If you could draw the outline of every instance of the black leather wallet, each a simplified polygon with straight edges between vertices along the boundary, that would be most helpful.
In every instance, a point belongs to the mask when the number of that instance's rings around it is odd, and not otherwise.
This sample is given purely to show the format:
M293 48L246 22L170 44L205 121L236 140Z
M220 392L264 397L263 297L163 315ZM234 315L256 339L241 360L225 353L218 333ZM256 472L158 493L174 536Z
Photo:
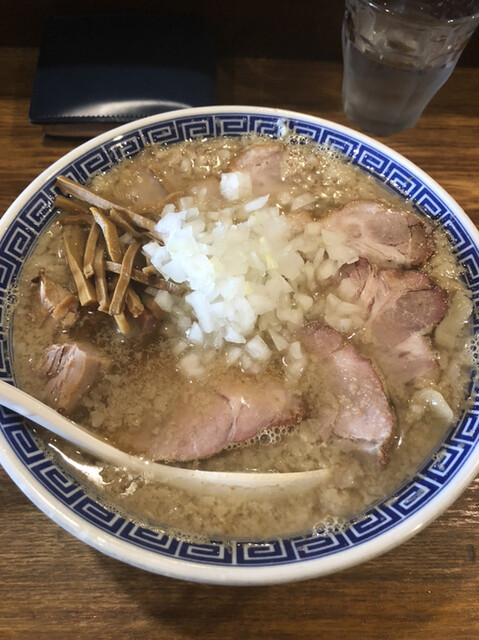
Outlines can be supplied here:
M138 118L179 108L216 104L216 45L214 31L197 19L171 16L126 13L109 15L58 16L50 19L45 28L34 81L29 117L32 123L44 125L44 132L56 135L89 135Z

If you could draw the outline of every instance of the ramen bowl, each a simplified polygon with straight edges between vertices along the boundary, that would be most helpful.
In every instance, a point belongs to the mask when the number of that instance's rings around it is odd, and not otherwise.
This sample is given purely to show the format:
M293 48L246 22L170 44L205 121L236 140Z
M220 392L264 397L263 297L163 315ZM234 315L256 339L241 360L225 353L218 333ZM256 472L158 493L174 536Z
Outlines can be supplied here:
M53 457L28 423L12 411L0 407L0 462L12 479L31 500L55 522L89 545L118 560L155 573L198 582L240 585L268 584L302 580L325 575L356 565L392 549L419 531L450 506L477 474L479 467L479 426L476 418L479 406L474 377L471 373L470 388L471 402L415 474L387 497L364 511L347 526L325 532L314 530L296 535L263 539L191 540L163 532L111 507L65 468L60 457ZM65 175L81 183L125 158L133 157L146 146L153 143L172 144L186 140L228 136L242 136L251 132L280 139L290 133L306 137L345 156L362 171L414 206L416 210L440 225L447 232L463 271L467 287L476 301L479 290L479 233L454 200L426 174L394 151L366 136L334 123L299 113L262 108L229 106L184 110L158 115L125 125L87 142L65 156L40 175L18 198L3 217L0 228L2 313L5 318L22 265L51 221L56 178ZM11 326L3 321L1 330L2 352L1 379L15 384Z

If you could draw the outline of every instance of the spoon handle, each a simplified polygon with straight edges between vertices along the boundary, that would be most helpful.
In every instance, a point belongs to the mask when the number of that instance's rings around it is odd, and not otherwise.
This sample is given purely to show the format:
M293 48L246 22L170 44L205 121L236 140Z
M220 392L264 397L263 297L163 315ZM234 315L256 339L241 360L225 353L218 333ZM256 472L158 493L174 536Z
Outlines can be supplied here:
M0 381L0 404L6 407L75 445L87 452L100 459L118 466L127 466L134 471L145 472L153 464L134 456L130 455L97 438L79 425L60 414L55 410L16 387L4 381Z
M200 491L227 492L236 489L266 490L270 491L289 488L304 489L324 481L329 477L329 469L323 469L304 472L282 473L260 473L222 472L193 470L170 466L128 454L97 438L83 428L25 392L4 381L0 381L0 404L52 432L101 460L134 473L140 473L148 479L191 490Z

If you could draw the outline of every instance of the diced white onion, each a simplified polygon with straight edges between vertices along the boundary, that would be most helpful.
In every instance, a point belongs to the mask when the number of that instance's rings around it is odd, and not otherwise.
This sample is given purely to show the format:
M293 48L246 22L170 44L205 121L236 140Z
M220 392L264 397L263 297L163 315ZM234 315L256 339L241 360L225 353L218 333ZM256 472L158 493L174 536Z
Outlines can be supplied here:
M164 277L168 280L172 280L177 283L181 283L185 281L187 277L187 273L183 266L177 261L173 260L159 267L153 258L152 263Z
M358 286L353 279L349 278L343 278L340 283L337 289L337 295L344 300L350 302L357 297L358 291Z
M289 345L289 353L292 358L296 360L300 360L303 356L301 347L301 343L299 341L295 341Z
M305 229L304 231L306 235L316 236L320 234L321 232L322 227L321 222L317 221L313 221L306 224Z
M239 360L242 355L243 351L240 347L232 347L226 351L225 358L227 363L231 365L235 363Z
M154 299L157 305L163 310L170 313L173 309L174 303L174 298L168 291L164 290L158 290L156 294Z
M328 246L339 245L344 244L346 237L344 233L340 231L333 231L325 229L322 229L322 239L324 243L328 248Z
M208 197L201 199L197 193L180 198L181 211L176 211L174 205L165 205L161 220L154 227L160 241L147 243L142 250L162 277L185 286L186 296L175 296L166 291L147 288L160 308L170 314L170 322L178 331L178 353L188 348L187 354L182 358L180 369L192 378L200 376L213 351L225 346L227 364L235 362L248 371L258 371L273 353L269 344L288 361L289 377L298 374L305 366L300 344L293 336L308 319L317 317L326 311L332 317L332 325L349 331L362 315L347 297L347 285L341 285L341 297L327 301L323 295L316 295L318 288L339 270L341 265L353 259L354 253L345 245L343 234L322 229L319 221L308 222L300 232L277 205L268 207L269 195L252 198L251 175L240 172L222 173L219 190L231 205L212 211L207 210ZM302 194L294 201L299 210L312 200L310 194Z
M194 353L189 353L181 359L179 364L181 369L185 375L189 378L198 378L204 375L205 371L205 368L200 359L198 354Z
M300 325L304 323L304 315L301 309L297 309L289 307L280 307L277 311L277 316L281 321L295 325Z
M307 312L312 308L313 304L313 298L305 294L301 293L296 293L294 296L296 302L301 309L305 312Z
M172 203L167 203L164 207L162 212L162 216L164 216L167 214L175 211L175 205Z
M194 322L189 330L188 329L187 335L189 340L196 343L201 344L203 343L204 337L203 331L197 322Z
M145 290L145 294L146 294L154 298L156 298L155 297L159 290L156 288L151 286L147 286Z
M269 198L269 194L267 194L249 202L244 205L244 210L247 212L252 212L262 208L267 202Z
M173 344L172 349L172 353L177 356L181 354L187 347L188 346L185 340L178 340Z
M186 209L190 208L194 206L194 198L191 196L184 196L179 199L179 204L181 208L182 209Z
M133 241L133 236L128 232L126 232L120 236L119 239L122 244L127 245L131 244Z
M261 337L257 335L245 344L245 348L248 353L254 360L258 360L263 361L268 359L272 353L271 350Z
M185 212L176 212L172 211L165 214L155 226L155 231L161 236L163 240L167 240L170 237L181 228L181 225L185 218Z
M231 326L226 327L225 340L227 342L240 344L244 344L246 341L244 337L239 331L236 330Z
M251 178L248 173L236 172L230 173L223 173L220 182L220 191L224 197L231 201L236 201L250 196L252 192L252 187Z
M328 258L321 263L316 271L317 278L320 280L325 280L329 278L335 274L338 270L338 266L337 262Z
M270 297L264 294L262 295L253 293L247 296L248 301L253 309L257 315L262 315L265 313L274 309L276 305L274 300Z
M289 344L288 340L277 331L269 327L269 333L274 345L279 352L283 351L288 348Z
M184 300L192 306L201 327L205 333L210 333L215 330L215 325L206 296L199 291L194 291L186 296Z
M298 196L292 201L291 206L291 211L295 211L302 208L306 207L310 204L314 202L315 198L312 193L305 193Z
M330 326L343 333L348 333L362 324L361 308L357 305L342 300L335 295L331 293L326 297L326 303L324 313L324 319Z

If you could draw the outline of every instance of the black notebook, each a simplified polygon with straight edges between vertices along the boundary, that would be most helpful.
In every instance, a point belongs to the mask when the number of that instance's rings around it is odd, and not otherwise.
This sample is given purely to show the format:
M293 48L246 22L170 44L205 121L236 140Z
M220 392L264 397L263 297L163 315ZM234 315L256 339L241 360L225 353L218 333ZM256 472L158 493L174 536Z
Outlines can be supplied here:
M44 132L59 135L92 135L102 130L143 117L179 108L212 105L216 103L216 46L214 33L210 27L193 18L125 13L110 15L58 16L51 19L46 25L33 86L29 117L32 123L44 125Z

